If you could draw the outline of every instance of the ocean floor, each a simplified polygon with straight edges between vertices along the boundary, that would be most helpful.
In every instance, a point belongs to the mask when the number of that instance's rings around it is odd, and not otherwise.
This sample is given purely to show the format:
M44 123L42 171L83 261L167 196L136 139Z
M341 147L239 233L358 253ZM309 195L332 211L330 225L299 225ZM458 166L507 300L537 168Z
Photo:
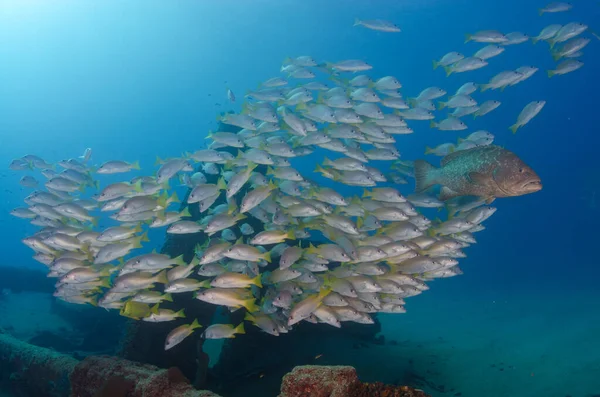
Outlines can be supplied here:
M494 397L595 397L600 395L600 291L584 290L557 293L558 287L537 288L528 293L526 287L510 291L471 290L467 294L462 282L442 281L426 293L407 302L408 313L401 315L380 315L385 343L377 344L341 338L333 344L324 346L321 354L294 364L353 365L362 381L406 384L421 388L433 396ZM51 311L53 296L36 293L14 293L0 299L0 326L16 337L27 340L44 330L59 332L69 327L65 320ZM231 393L223 393L225 397L277 391L281 374L271 374L267 371ZM215 354L221 346L212 346Z
M478 291L469 296L449 293L452 286L443 287L440 282L427 293L408 302L409 315L401 316L386 315L381 317L383 332L387 342L385 346L376 346L360 351L365 363L383 361L383 366L360 365L359 374L364 380L380 380L385 382L404 381L419 385L434 396L491 397L588 397L600 395L600 292L587 290L564 292L554 288L505 293L501 292ZM418 378L424 376L428 384ZM410 373L417 375L412 380Z
M358 342L342 338L324 347L320 354L295 365L351 365L356 367L361 381L405 384L422 389L436 397L600 397L600 292L592 290L565 291L561 286L523 286L509 291L473 290L457 279L436 281L429 292L407 300L408 313L401 315L380 315L385 343ZM256 395L268 389L270 396L280 382L279 375L267 371L256 380L229 394L223 393L225 397Z

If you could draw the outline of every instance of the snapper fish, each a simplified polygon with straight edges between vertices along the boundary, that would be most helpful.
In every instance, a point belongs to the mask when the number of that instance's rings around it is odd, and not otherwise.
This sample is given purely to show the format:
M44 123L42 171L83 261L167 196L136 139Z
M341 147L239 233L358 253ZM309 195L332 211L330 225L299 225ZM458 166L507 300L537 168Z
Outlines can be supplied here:
M165 350L169 350L180 343L185 339L191 335L194 331L202 326L199 324L197 319L193 319L195 320L190 324L185 324L178 327L172 330L167 336L165 342Z
M375 20L361 20L356 18L353 26L363 26L369 29L384 32L401 32L400 28L395 24L391 22L379 19Z
M472 41L483 43L504 43L508 41L508 39L505 35L498 31L494 30L486 30L484 31L480 31L474 34L466 34L465 43Z
M538 175L514 153L495 145L489 145L456 152L448 155L442 159L440 169L423 160L415 160L416 192L420 193L435 185L442 185L440 200L444 201L459 196L476 196L484 198L490 202L497 197L503 197L518 196L536 192L542 189L542 184Z
M569 10L574 6L570 3L566 2L551 2L546 6L542 8L539 9L539 14L540 16L544 14L545 13L551 13L564 12Z
M440 66L448 66L457 62L461 60L466 57L461 53L457 52L453 51L455 52L450 52L444 55L441 59L436 61L435 59L433 62L433 68L434 70L438 68Z
M518 129L531 121L542 109L546 103L545 101L533 101L526 105L519 115L516 123L509 128L514 134Z

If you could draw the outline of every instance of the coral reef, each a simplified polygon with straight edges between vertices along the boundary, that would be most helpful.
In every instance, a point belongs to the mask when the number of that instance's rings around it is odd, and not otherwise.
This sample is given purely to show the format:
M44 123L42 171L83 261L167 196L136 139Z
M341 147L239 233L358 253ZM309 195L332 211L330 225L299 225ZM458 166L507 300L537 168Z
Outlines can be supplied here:
M119 394L134 397L219 397L210 391L198 391L191 386L188 380L177 368L161 369L151 365L138 363L109 356L95 356L89 357L77 364L70 376L72 391L72 396L83 397L118 397Z
M428 395L421 391L405 386L395 386L378 383L369 384L360 382L354 368L347 366L302 366L297 367L283 378L280 397L427 397Z

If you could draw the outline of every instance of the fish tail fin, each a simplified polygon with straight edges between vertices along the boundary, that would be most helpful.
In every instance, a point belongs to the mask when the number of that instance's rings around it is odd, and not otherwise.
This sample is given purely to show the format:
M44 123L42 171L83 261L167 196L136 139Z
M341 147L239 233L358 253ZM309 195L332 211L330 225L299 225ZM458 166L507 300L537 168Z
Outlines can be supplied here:
M472 35L470 34L465 34L465 39L464 43L468 43L468 42L472 41Z
M359 18L355 18L353 26L357 26L361 25L361 22Z
M227 185L224 178L222 177L218 179L217 186L219 190L225 190L227 187Z
M98 301L99 297L97 296L92 296L91 298L90 296L88 303L93 306L97 307L98 305Z
M426 146L424 154L431 154L435 151L433 149L428 146Z
M176 192L173 192L173 193L166 201L167 206L170 203L176 203L180 202L180 200Z
M486 91L490 88L488 84L482 84L478 87L480 87L481 92L485 92Z
M267 252L263 254L263 259L267 261L269 263L271 263L271 252Z
M431 164L424 160L417 160L414 162L415 174L416 185L415 192L421 192L434 185L437 183L433 174L434 174L437 169Z
M173 259L173 261L172 263L179 266L185 265L188 264L184 261L183 254L182 254Z
M250 313L259 311L259 307L256 305L255 300L254 298L246 300L245 299L242 303L242 306L246 308Z
M200 325L197 318L196 317L190 326L190 329L193 330L197 329L202 327L202 325Z
M541 16L543 15L544 11L542 8L539 8L538 11L538 15Z
M175 313L174 317L179 318L183 318L187 317L185 316L185 312L184 310L186 309L183 309L179 310L179 311Z
M191 212L190 214L189 208L187 205L180 213L179 215L182 217L191 217Z
M517 124L515 124L508 128L512 131L513 135L514 134L516 133L519 127Z
M430 123L430 128L432 128L432 129L437 127L437 123L434 122L436 121L431 120Z
M167 272L167 270L163 270L163 271L159 273L156 277L156 281L157 283L166 284L168 283Z
M445 108L446 107L446 103L444 102L439 102L438 105L438 110L441 110Z
M433 70L437 69L440 65L440 63L438 61L434 60L432 62L433 66Z
M552 57L555 62L559 60L561 57L560 53L556 51L553 51L551 54Z
M444 70L445 70L446 74L447 77L451 75L453 72L451 67L449 66L443 66Z
M548 40L548 41L550 45L550 49L553 49L556 43L556 41L551 39Z
M235 326L234 333L237 334L245 334L244 324L242 321L236 328Z
M262 285L261 278L261 274L259 274L253 279L252 280L252 284L257 286L258 287L260 288L264 287Z
M359 230L364 226L364 218L360 217L358 217L356 221L356 225Z
M135 161L135 162L131 164L131 168L136 170L140 170L140 168L139 161Z
M549 78L553 77L556 73L552 70L548 70L547 72L548 78Z
M251 313L247 312L246 311L244 318L245 321L249 321L250 322L255 323L256 319L255 318Z
M168 293L163 296L164 300L168 301L173 302L172 294Z

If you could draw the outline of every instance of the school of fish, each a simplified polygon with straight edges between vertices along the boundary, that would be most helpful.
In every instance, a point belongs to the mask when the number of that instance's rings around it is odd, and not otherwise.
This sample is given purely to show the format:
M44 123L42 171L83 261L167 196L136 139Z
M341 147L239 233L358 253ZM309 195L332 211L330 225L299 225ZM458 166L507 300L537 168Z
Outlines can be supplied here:
M27 205L10 212L42 228L22 241L35 252L34 258L48 267L50 277L57 278L55 296L68 302L118 310L122 315L146 322L174 321L185 317L185 308L173 308L173 295L187 293L204 302L246 312L245 320L272 335L284 334L300 321L321 322L338 328L345 321L371 324L375 313L405 313L405 300L428 290L428 281L463 274L457 263L496 208L488 206L495 198L528 194L543 188L537 174L512 152L494 145L494 134L478 130L454 143L426 149L426 153L444 157L439 169L424 161L401 160L397 142L413 132L408 123L428 120L436 130L466 130L465 116L482 117L501 105L497 99L480 103L473 97L477 90L501 90L524 82L539 69L529 66L498 73L486 84L465 83L453 96L441 87L427 87L413 98L402 97L400 79L390 76L374 79L368 75L373 66L359 59L322 64L308 55L286 59L281 67L282 77L273 77L246 95L242 113L224 113L219 122L239 128L239 133L218 131L208 134L209 146L177 158L162 160L153 176L141 176L106 185L102 176L138 171L139 164L115 159L93 167L90 148L81 157L52 163L32 154L12 161L10 168L40 174L22 176L21 185L35 190L24 199ZM513 44L542 41L550 43L554 59L565 59L548 76L570 73L584 64L576 59L591 39L582 37L588 26L578 23L547 26L535 39L518 32L483 31L467 36L467 40L486 44L470 57L454 50L433 63L444 68L448 75L485 67ZM205 243L198 246L192 262L143 249L149 228L163 228L167 234L205 234ZM245 331L243 324L205 324L204 338L230 338ZM171 349L202 326L195 319L173 329L165 340L165 349ZM539 113L546 102L533 101L523 109L511 131L523 127ZM401 31L395 24L381 20L355 20L355 26L390 33ZM321 159L310 179L295 168L306 156ZM431 220L422 214L429 208L447 209L447 220ZM170 185L181 180L189 191L182 204ZM416 192L405 196L397 188L416 177ZM568 3L552 3L539 14L570 10ZM97 219L107 213L114 225L100 230ZM263 230L256 230L244 220L250 217L261 222ZM436 121L436 108L450 110L448 117ZM191 221L189 209L196 206L203 218ZM232 90L226 89L230 102L236 101ZM352 196L339 193L354 189Z

